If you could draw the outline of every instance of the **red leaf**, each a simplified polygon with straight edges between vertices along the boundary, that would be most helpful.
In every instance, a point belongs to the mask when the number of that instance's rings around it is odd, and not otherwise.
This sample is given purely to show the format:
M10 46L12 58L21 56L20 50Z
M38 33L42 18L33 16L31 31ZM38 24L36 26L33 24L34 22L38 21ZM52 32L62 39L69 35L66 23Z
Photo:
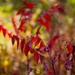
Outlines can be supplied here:
M18 37L18 29L17 29L14 17L12 17L12 21L15 32Z
M59 5L61 4L56 4L52 7L56 8L59 12L64 12L64 9Z
M68 50L71 55L73 49L72 44L69 44L67 47Z
M35 35L31 37L29 45L30 43L31 47L34 42L36 47L40 42L41 41L40 37L39 37L36 35Z
M22 9L18 11L17 14L17 15L25 13L24 12L24 10Z
M45 46L43 42L41 42L40 45L39 50L40 48L40 51L44 50L46 46Z
M29 44L28 46L28 42L25 46L24 52L26 56L27 56L30 49Z
M40 28L41 28L40 26L37 30L36 34L38 34L36 35L40 34Z
M17 49L19 45L19 38L17 36L13 35L12 39L12 43L13 45L16 40L17 42Z
M14 46L15 39L14 34L12 37L12 43Z
M47 75L54 75L54 70L52 69L48 71Z
M21 48L22 53L23 52L25 44L25 39L22 39L20 44Z
M57 34L53 39L50 40L50 48L52 48L55 42L59 37Z
M24 22L22 20L21 23L18 29L22 31L25 29Z
M37 46L40 42L41 41L40 37L37 37L35 42L35 46Z
M39 54L36 52L34 52L34 59L36 62L37 64L39 60Z
M2 31L4 36L4 38L7 32L6 28L2 28Z
M48 21L44 23L44 27L45 26L47 31L49 32L50 30L50 25Z
M0 31L2 31L4 37L5 37L7 33L10 39L12 37L12 35L11 31L8 30L1 25L0 26Z
M34 49L30 48L30 52L33 53L34 53Z
M29 1L26 5L26 8L28 8L32 9L34 6L34 4L30 2Z
M46 13L42 16L48 21L52 20L51 19L50 15Z
M12 36L12 35L11 31L6 32L8 33L9 38L13 37Z
M0 25L0 32L3 28L2 25Z
M38 36L37 35L33 35L35 36L32 36L30 42L32 43L36 41Z
M46 29L49 33L50 29L50 26L49 21L44 22L43 19L39 18L38 21L38 22L47 28Z

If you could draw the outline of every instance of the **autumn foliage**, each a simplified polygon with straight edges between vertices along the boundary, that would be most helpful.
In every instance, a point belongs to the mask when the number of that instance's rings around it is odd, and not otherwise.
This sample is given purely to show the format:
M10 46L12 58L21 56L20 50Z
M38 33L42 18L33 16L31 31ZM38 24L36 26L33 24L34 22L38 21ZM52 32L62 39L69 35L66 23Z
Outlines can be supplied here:
M23 7L17 12L17 15L20 15L20 23L18 27L15 26L17 26L15 22L16 22L14 18L15 17L12 17L12 21L14 28L16 34L15 35L13 34L1 25L0 26L0 30L3 34L5 38L6 34L10 37L12 41L12 44L13 46L16 41L17 45L17 51L18 49L28 58L30 52L33 56L32 57L35 61L35 62L37 65L40 61L41 65L42 63L46 71L46 75L58 75L59 72L59 75L60 75L60 74L59 70L60 71L59 69L57 73L57 69L56 66L57 68L56 62L60 68L60 61L64 61L64 63L66 70L71 70L72 68L72 63L74 60L72 59L75 59L75 56L73 54L75 52L74 47L71 41L67 44L65 45L67 46L63 45L64 41L62 41L63 39L61 38L65 35L60 35L59 31L55 36L54 36L50 39L48 41L45 45L44 41L40 38L39 34L40 36L41 34L40 30L42 26L44 27L46 31L50 34L51 30L51 26L52 18L53 15L59 15L65 13L65 11L61 6L59 3L53 5L47 10L41 10L39 7L39 11L34 11L33 13L33 9L37 6L34 3L30 2L29 2L26 0L24 0L23 5L22 3ZM29 25L33 27L35 27L36 24L39 24L38 28L35 34L28 37L28 36L25 37L21 37L20 32L24 32L25 34L26 30L26 26ZM65 51L65 50L69 51L66 53L66 57L65 61L63 58L62 60L62 55ZM30 61L28 61L28 67L30 70L30 64L29 66ZM44 54L48 55L48 59L45 55ZM35 68L33 68L29 73L34 69ZM55 46L57 43L57 47ZM72 58L71 56L72 55Z

